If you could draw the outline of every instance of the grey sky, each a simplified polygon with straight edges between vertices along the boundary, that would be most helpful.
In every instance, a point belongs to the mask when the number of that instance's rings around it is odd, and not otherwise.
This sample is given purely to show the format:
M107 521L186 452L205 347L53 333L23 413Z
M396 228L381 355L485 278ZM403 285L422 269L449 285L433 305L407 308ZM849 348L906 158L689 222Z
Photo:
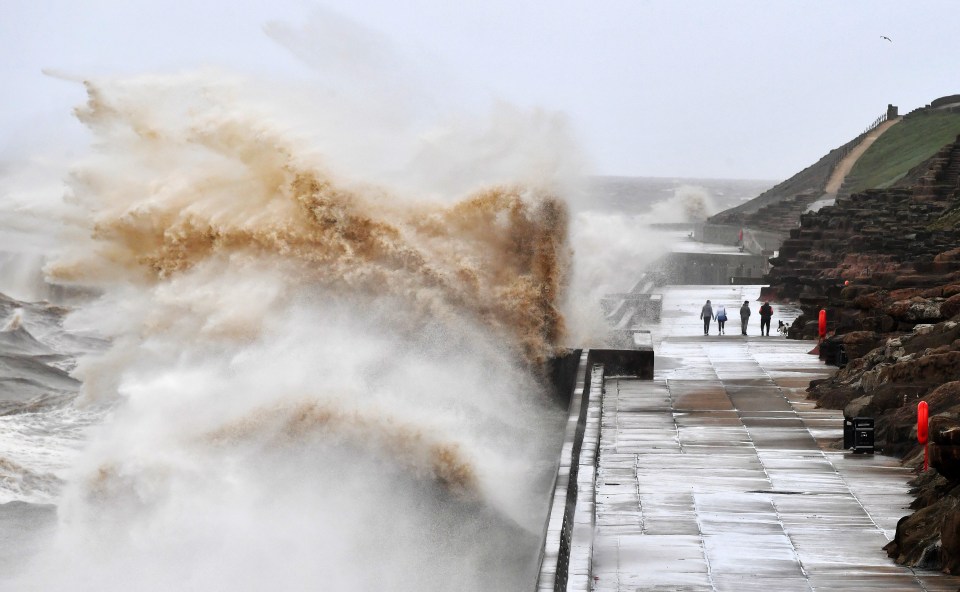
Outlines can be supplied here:
M444 80L455 78L459 96L477 100L499 99L524 107L539 107L565 113L597 174L774 179L791 175L857 134L893 102L904 112L960 90L957 61L960 49L956 26L960 5L950 0L901 2L856 0L804 2L765 1L657 1L627 0L524 2L493 0L465 3L446 0L334 0L321 5L355 22L372 40L387 39L400 54L418 56L420 69L443 71ZM78 132L69 110L84 99L82 87L41 74L43 68L81 77L165 71L211 65L301 79L318 75L267 35L263 26L270 21L301 28L316 10L315 4L293 0L210 2L178 0L4 0L0 29L0 68L4 81L0 95L0 148L31 150L30 135L38 128L61 130L65 137ZM335 53L340 46L335 36L321 46Z

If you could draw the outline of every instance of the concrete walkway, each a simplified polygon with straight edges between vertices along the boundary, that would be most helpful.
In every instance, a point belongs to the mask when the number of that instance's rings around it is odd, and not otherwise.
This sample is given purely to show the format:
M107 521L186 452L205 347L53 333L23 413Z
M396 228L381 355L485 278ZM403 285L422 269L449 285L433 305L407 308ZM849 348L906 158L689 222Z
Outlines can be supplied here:
M960 578L896 566L881 549L893 536L897 520L910 512L906 481L912 476L893 459L877 455L859 455L824 447L828 441L842 436L842 413L815 409L803 396L810 380L831 372L808 352L813 344L759 335L757 287L701 286L666 290L662 325L654 331L657 367L654 381L607 377L601 406L599 455L595 480L592 553L588 575L593 590L729 590L733 591L854 590L958 590ZM731 318L726 335L703 336L698 311L707 297L725 304ZM747 337L741 337L736 309L745 299L750 301L754 319ZM775 307L774 331L779 317L790 321L797 311Z

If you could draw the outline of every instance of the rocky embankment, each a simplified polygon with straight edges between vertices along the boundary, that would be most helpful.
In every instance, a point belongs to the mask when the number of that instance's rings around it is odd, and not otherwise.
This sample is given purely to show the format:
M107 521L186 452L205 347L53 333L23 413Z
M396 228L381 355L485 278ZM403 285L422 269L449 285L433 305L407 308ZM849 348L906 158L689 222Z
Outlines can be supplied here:
M839 200L836 205L801 216L801 227L793 229L774 260L765 299L799 302L804 312L790 329L790 337L817 339L819 310L827 310L828 338L819 346L822 359L843 366L832 378L811 383L810 395L822 407L844 409L846 415L875 417L877 445L887 454L901 455L912 466L922 465L923 449L917 443L917 403L922 399L929 405L931 470L915 479L916 512L900 521L895 539L886 549L899 563L936 568L960 574L960 224L960 138L908 175L914 186L872 190Z

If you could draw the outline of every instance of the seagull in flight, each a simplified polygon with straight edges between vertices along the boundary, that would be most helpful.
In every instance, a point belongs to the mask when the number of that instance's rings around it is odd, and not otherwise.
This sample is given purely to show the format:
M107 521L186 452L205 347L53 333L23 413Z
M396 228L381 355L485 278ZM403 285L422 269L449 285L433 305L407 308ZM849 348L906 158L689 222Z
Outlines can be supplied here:
M889 38L889 37L882 35L881 34L881 38L887 40L887 41L892 43L892 39Z

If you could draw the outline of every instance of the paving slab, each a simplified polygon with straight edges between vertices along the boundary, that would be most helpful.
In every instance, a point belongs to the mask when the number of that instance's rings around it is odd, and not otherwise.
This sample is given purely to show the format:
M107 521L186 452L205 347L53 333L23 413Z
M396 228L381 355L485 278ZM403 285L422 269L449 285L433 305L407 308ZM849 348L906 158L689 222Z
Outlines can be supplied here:
M818 408L804 397L809 381L833 372L809 352L813 344L759 335L759 287L696 286L670 288L664 291L662 322L650 331L656 354L654 380L611 377L604 379L599 414L599 450L596 462L592 551L588 587L597 591L906 590L959 590L960 578L936 572L910 569L894 564L881 548L894 536L897 519L909 513L908 472L892 457L857 455L828 446L842 436L842 413ZM754 310L747 337L740 335L739 323L728 322L728 334L718 336L715 323L706 337L697 313L707 297L735 312L746 299ZM791 323L799 310L775 305L775 319Z

